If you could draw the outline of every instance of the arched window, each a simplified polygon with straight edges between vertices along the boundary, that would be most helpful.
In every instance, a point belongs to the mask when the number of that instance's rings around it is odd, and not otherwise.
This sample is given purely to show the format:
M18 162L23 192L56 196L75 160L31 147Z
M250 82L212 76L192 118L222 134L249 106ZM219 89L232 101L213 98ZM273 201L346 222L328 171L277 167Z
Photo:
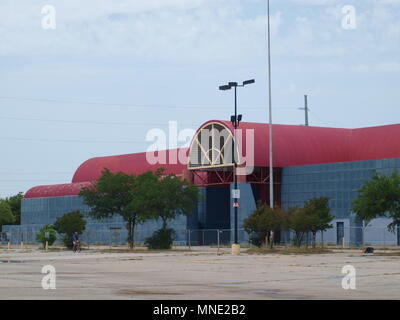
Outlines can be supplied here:
M196 169L203 169L219 167L227 167L233 165L232 156L232 145L233 137L231 131L222 124L214 122L215 123L208 123L197 132L193 139L190 147L188 168L193 170ZM236 151L236 159L238 159L238 154Z

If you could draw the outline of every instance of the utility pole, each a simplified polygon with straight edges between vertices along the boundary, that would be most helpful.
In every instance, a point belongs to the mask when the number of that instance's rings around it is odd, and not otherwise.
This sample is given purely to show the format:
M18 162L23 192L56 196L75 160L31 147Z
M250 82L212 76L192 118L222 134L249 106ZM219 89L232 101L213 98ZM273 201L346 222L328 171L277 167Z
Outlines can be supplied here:
M274 188L273 164L273 153L272 136L273 132L272 121L272 101L271 68L271 45L270 38L271 40L270 23L270 0L267 0L267 13L268 35L268 75L269 109L269 181L269 185L270 207L274 209L274 191L273 186ZM270 242L272 247L274 237L274 233L275 232L271 231L270 236Z
M309 109L308 108L308 96L306 95L304 96L305 100L305 108L304 106L305 112L305 126L309 126L308 113Z
M308 105L308 96L306 95L304 95L304 99L305 103L304 101L305 105L304 108L299 108L299 110L304 110L305 112L305 126L309 126L309 121L308 114L309 110Z

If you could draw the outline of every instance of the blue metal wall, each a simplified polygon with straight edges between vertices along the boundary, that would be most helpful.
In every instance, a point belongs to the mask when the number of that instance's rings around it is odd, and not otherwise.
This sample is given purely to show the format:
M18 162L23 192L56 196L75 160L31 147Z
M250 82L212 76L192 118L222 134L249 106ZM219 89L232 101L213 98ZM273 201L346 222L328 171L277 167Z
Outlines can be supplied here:
M331 212L335 217L334 223L339 222L344 222L347 233L345 236L349 241L350 244L359 245L363 243L363 224L355 222L355 217L351 210L351 203L357 196L358 191L364 183L372 177L374 171L385 174L390 174L393 170L400 169L400 159L385 159L381 160L376 160L338 163L311 165L282 168L282 208L287 209L291 206L303 206L305 201L311 198L320 197L328 197Z
M389 174L396 169L400 169L400 159L386 159L379 160L324 164L290 167L283 168L281 193L283 209L287 209L291 206L303 206L306 200L317 197L328 197L331 213L335 216L334 225L343 222L344 226L344 236L347 244L360 245L364 243L379 244L397 244L400 239L400 234L394 234L386 232L385 227L390 221L386 219L378 219L371 222L367 228L360 223L355 222L355 217L351 212L351 204L357 195L357 191L365 181L369 180L375 170L379 173ZM118 216L100 221L93 219L88 216L89 209L77 195L67 197L28 199L22 201L21 226L3 226L3 231L11 234L11 242L18 242L22 240L28 242L34 242L38 232L43 225L55 222L58 217L75 210L79 210L86 215L87 227L82 240L89 243L125 243L127 236L124 220ZM192 238L193 243L204 244L216 242L217 236L216 229L225 229L220 236L221 242L231 241L234 237L230 230L234 230L234 212L232 200L230 193L231 187L215 187L199 188L202 198L192 216L188 218L182 216L169 224L177 231L176 241L184 243L188 236L187 229L200 231L193 231ZM257 208L251 184L239 183L241 194L239 212L239 229L242 229L243 221ZM135 241L141 242L155 231L161 227L161 222L149 221L141 225L137 225ZM334 229L327 232L324 236L324 240L335 243L336 235ZM238 232L240 242L247 242L248 238L247 234L242 230ZM208 237L206 229L211 229Z
M57 219L65 214L79 209L85 216L87 222L86 229L82 237L82 242L111 244L126 243L127 235L127 231L122 217L118 216L99 220L89 217L89 208L84 204L83 199L78 196L67 196L65 197L43 198L24 199L22 202L21 215L21 225L7 226L3 226L3 232L9 233L11 242L16 243L21 241L30 242L36 242L36 235L45 224L53 224ZM150 236L153 232L161 227L161 221L150 220L136 226L135 241L139 242L143 242L145 238ZM186 230L187 226L187 217L181 216L169 223L169 227L178 230ZM186 234L182 232L177 232L176 242L186 242Z

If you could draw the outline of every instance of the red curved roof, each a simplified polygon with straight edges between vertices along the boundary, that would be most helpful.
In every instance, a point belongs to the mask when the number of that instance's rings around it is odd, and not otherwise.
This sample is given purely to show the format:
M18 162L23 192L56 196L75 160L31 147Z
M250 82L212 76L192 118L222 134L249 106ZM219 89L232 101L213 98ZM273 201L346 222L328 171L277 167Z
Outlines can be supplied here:
M101 157L89 159L80 166L75 173L72 180L72 183L91 181L95 181L101 176L101 172L106 168L115 173L121 171L130 174L141 174L147 171L154 171L160 168L166 168L165 174L174 174L181 175L187 164L187 153L188 149L172 149L153 153L153 152L130 154L115 156ZM155 160L160 159L159 163L152 164L152 156L156 156ZM184 160L185 161L179 161L179 153Z
M41 198L52 197L71 196L78 195L82 187L90 185L90 182L85 182L83 183L79 183L65 184L45 186L39 186L31 188L25 195L24 198Z
M279 167L341 162L361 161L394 158L400 158L400 124L389 125L354 129L332 128L305 126L283 125L273 125L273 160L274 166ZM239 129L243 130L243 145L242 150L246 150L246 130L254 130L255 143L254 154L254 159L255 166L268 166L269 160L269 126L266 124L254 123L241 123ZM223 124L233 131L232 123L224 121Z
M350 161L374 160L381 159L400 158L400 125L395 123L394 125L390 125L374 127L355 129L351 130L351 152Z
M400 124L357 129L351 129L273 124L273 156L274 166L279 167L314 164L368 160L391 158L400 158ZM155 155L165 159L164 163L151 164L148 160L148 156L154 153L141 153L95 158L86 161L77 170L72 180L72 184L34 187L26 193L25 198L50 197L77 195L83 185L88 185L89 181L93 181L100 177L102 169L107 168L113 172L121 171L132 174L140 174L147 171L165 167L167 174L174 173L178 175L182 174L187 165L187 149L161 151ZM243 150L246 150L246 138L251 129L254 133L254 166L268 166L269 160L269 124L242 122L239 129L243 132ZM221 123L233 131L232 123L225 121L220 121L212 120L202 125L199 130L211 122ZM178 153L181 155L181 161L176 161Z
M72 183L68 184L41 186L32 188L25 194L25 198L34 198L57 197L78 195L82 186L86 186L90 185L90 181L95 181L101 176L101 172L106 168L113 172L117 172L121 171L130 174L140 174L149 171L154 171L160 168L166 168L165 174L172 174L181 175L186 166L187 154L188 149L183 148L181 149L176 149L163 151L121 155L115 156L93 158L86 161L78 168L73 177ZM155 164L151 164L151 156L156 156L160 163ZM179 159L184 161L177 161Z
M351 136L351 129L332 128L320 127L310 127L294 125L287 125L273 124L273 160L274 166L279 167L323 163L351 161L349 157L350 153L349 137ZM242 148L238 148L243 151L243 156L246 156L246 150L248 134L252 131L254 135L254 166L265 167L269 165L269 124L245 122L240 124L237 132L237 136L242 135ZM199 130L203 127L212 122L220 123L225 126L233 132L233 127L231 122L225 121L207 121ZM399 127L399 138L400 136L400 125Z

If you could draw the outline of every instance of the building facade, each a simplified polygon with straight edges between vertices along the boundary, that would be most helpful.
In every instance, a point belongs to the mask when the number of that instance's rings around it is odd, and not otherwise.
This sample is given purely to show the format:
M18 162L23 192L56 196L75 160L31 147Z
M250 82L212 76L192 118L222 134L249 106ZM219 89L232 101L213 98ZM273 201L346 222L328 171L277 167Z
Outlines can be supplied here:
M239 219L239 241L248 242L248 235L242 230L243 220L253 212L259 202L269 203L269 147L268 125L258 123L241 123L239 130L235 132L230 122L213 120L205 123L198 129L188 149L182 149L96 158L86 161L77 170L70 184L34 187L27 192L22 203L21 226L4 226L3 231L7 233L11 242L34 242L37 233L44 224L54 223L57 218L68 212L79 210L86 215L87 227L82 239L85 243L126 243L127 233L124 223L120 217L98 220L90 218L89 209L78 195L82 186L86 186L100 177L102 170L106 168L114 172L120 171L132 174L137 174L165 167L167 175L172 173L188 180L199 187L201 198L196 209L191 216L177 218L170 226L177 231L176 242L196 244L230 243L233 237L234 221L234 211L232 198L234 167L236 161L240 194L238 213ZM327 128L284 125L273 125L274 203L287 210L290 206L302 206L308 199L316 197L328 197L330 209L335 218L332 224L333 228L317 236L317 241L328 243L359 246L367 244L376 245L400 245L400 228L392 233L385 227L390 223L389 219L376 219L367 224L356 221L355 216L351 211L351 203L357 196L357 191L375 172L388 174L400 168L400 125L394 125L356 129ZM161 226L159 221L148 221L136 228L135 240L141 242ZM287 232L281 232L276 241L291 242L291 235Z

